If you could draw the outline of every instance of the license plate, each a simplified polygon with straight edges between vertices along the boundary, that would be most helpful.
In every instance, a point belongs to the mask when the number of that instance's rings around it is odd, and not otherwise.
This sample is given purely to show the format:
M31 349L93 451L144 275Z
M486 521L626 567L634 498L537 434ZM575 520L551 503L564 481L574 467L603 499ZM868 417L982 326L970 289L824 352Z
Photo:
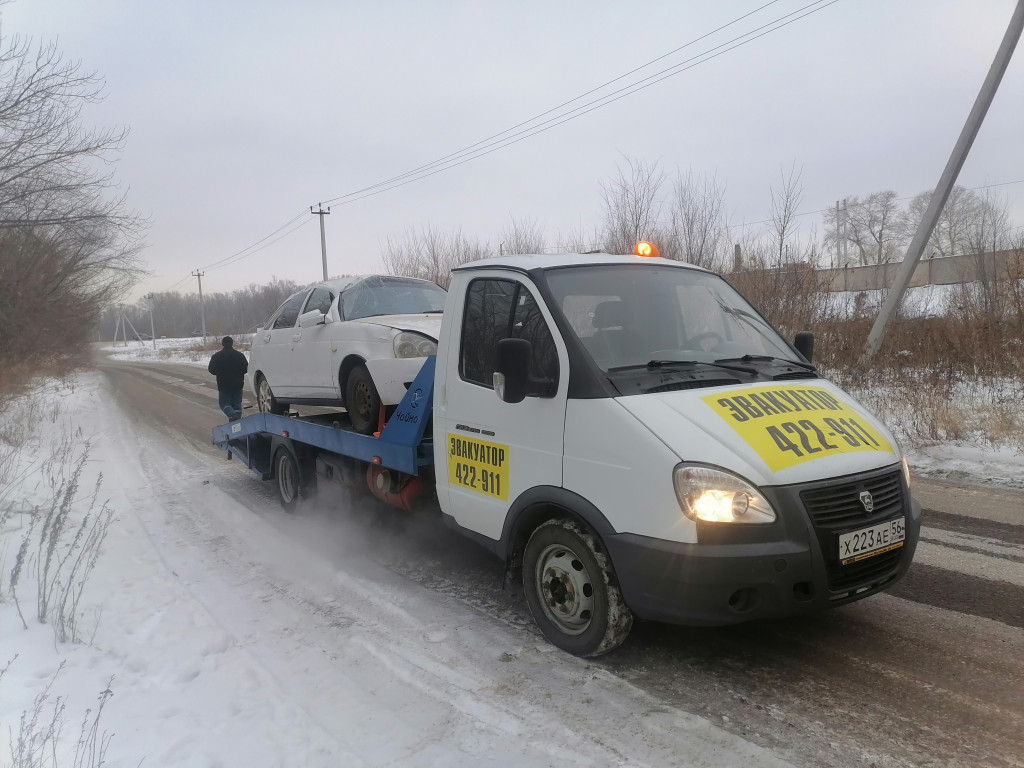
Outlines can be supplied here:
M901 517L866 528L839 535L839 559L844 566L869 557L881 554L903 546L905 538L905 518Z

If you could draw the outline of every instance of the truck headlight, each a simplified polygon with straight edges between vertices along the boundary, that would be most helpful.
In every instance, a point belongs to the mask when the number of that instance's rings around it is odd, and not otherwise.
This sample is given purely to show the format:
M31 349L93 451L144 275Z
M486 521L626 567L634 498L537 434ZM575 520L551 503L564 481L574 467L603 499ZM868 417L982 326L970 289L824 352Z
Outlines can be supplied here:
M908 489L910 488L911 481L911 477L908 463L905 456L901 456L900 460L903 477L905 482Z
M395 357L400 359L421 357L425 357L436 354L437 350L436 341L420 334L406 331L396 335L393 341Z
M750 483L738 476L718 469L700 465L681 464L675 467L673 474L674 488L682 510L687 517L696 521L749 524L766 524L776 521L776 513L765 497Z

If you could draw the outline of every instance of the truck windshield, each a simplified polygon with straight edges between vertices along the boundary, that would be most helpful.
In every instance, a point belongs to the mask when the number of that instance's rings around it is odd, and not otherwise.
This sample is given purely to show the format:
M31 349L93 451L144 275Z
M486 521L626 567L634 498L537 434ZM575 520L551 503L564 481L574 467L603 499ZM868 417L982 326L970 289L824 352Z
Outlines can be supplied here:
M795 360L797 356L781 337L749 304L742 296L717 275L693 269L641 264L557 268L546 271L545 277L559 309L596 364L605 371L649 364L655 361L660 365L673 361L708 363L751 355Z

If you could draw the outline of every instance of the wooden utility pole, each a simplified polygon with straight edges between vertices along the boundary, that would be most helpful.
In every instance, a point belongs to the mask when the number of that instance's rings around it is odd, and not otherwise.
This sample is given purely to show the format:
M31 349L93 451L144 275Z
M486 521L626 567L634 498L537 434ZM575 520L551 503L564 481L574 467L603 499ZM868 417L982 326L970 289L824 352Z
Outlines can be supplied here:
M318 202L318 210L314 211L311 205L310 210L311 214L319 216L321 241L322 258L323 278L324 282L328 280L328 274L325 233L324 216L330 214L330 206L326 211L322 209L322 204Z
M1024 28L1024 0L1019 0L993 62L963 129L942 174L898 272L893 285L889 290L879 314L869 334L860 363L865 366L870 363L880 346L886 330L904 295L917 265L990 106Z
M197 277L198 281L199 295L201 314L201 326L204 348L205 346L207 337L205 319L205 315L201 282L201 278L205 273L195 270L191 274Z

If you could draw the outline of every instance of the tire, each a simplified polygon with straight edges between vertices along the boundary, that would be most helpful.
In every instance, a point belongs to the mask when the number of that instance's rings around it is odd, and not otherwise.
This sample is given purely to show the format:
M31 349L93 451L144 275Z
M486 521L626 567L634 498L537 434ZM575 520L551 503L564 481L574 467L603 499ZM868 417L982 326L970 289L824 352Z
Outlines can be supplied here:
M598 537L573 520L553 519L544 523L533 532L524 551L523 572L524 591L531 613L547 639L557 647L577 656L594 657L607 653L619 647L627 639L634 618L621 595L608 557Z
M282 415L287 412L288 405L277 401L267 380L262 375L258 377L257 390L257 407L260 412Z
M370 374L364 365L359 365L351 370L346 381L345 406L354 430L360 434L369 435L374 433L378 427L381 402L379 394Z
M301 496L302 480L299 464L291 452L287 448L281 447L275 453L273 465L279 501L283 509L287 512L294 512Z

